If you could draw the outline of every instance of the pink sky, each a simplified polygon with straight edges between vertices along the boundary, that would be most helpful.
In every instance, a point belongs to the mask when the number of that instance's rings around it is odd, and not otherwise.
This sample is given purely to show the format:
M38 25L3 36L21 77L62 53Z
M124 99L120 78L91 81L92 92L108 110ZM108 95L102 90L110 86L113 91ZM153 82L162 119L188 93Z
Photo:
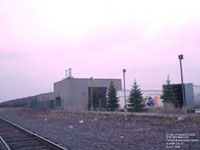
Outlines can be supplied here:
M108 1L104 0L100 1L90 0L81 1L77 0L73 1L59 0L0 0L0 67L1 71L0 76L0 101L32 95L53 90L53 82L60 80L65 76L65 70L72 67L74 77L115 78L122 78L122 69L127 68L127 88L130 88L135 77L142 89L161 89L162 85L166 80L169 72L172 83L176 83L180 82L180 73L177 55L183 53L185 57L183 62L185 82L192 82L200 86L200 58L200 3L197 1L176 0L178 1L167 0L165 3L157 0L125 1Z

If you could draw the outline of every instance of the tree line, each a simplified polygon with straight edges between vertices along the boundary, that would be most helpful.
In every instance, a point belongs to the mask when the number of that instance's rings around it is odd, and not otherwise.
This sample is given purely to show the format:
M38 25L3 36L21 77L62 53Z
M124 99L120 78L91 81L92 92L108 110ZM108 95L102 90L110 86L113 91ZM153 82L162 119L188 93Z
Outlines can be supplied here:
M145 104L143 103L142 102L143 98L142 93L140 87L135 80L133 83L131 90L128 96L128 99L127 110L133 112L133 111L138 112L144 111ZM170 82L169 78L166 83L163 87L163 93L161 97L163 101L164 104L167 103L174 105L174 107L180 107L180 101L177 96L177 92L176 91L170 83ZM106 110L109 111L115 111L119 110L120 105L119 104L119 97L117 96L117 92L115 87L114 86L113 82L112 81L108 89L107 95L107 99ZM94 110L97 110L99 107L99 101L97 91L94 87L93 94L93 104ZM91 107L91 104L89 103L90 106L88 107Z
M136 81L134 81L128 100L128 110L131 111L142 111L144 106L142 103L143 98L142 97L142 93L139 86ZM115 87L113 83L112 81L108 89L107 95L107 99L106 110L109 111L114 111L119 110L120 105L119 104L119 97L117 96L117 92ZM97 91L94 87L93 89L92 96L93 105L93 109L96 110L99 108L99 101ZM89 99L89 111L91 107L91 103Z

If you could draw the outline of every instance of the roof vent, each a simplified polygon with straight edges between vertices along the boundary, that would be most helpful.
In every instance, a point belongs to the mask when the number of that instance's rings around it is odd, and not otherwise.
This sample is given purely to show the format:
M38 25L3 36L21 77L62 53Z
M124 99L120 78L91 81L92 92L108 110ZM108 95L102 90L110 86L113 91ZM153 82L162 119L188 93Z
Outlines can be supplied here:
M66 78L69 79L73 78L72 73L72 69L70 67L67 71L66 69Z

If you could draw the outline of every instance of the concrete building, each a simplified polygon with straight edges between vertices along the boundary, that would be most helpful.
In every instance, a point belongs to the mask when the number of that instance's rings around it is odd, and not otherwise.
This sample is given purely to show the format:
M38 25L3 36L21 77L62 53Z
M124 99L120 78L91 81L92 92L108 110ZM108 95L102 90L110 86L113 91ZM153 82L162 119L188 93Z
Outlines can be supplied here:
M71 74L71 69L69 72L69 76L67 76L67 71L66 74L66 78L60 81L54 83L54 90L53 92L41 94L37 96L37 104L32 105L35 106L39 108L59 108L70 110L88 110L88 105L90 101L91 103L91 92L94 91L90 89L94 89L97 91L99 103L99 108L105 108L107 103L106 98L107 92L109 87L111 83L112 82L115 87L117 91L122 90L121 79L101 79L81 78L73 78Z
M117 91L122 89L121 80L122 79L95 79L93 80L85 78L68 78L61 81L54 83L54 94L55 96L60 98L62 101L63 108L70 110L88 110L88 103L90 99L91 95L91 87L96 89L98 94L99 103L101 108L104 108L106 104L106 96L107 90L111 83L112 81Z

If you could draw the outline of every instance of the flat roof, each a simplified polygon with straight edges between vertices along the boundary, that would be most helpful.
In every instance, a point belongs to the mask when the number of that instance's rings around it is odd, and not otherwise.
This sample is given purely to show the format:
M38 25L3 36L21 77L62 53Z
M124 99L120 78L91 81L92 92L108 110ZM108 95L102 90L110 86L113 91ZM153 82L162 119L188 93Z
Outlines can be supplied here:
M91 80L91 78L65 78L65 79L55 82L56 83L57 83L67 80ZM122 80L119 78L93 78L93 80Z

